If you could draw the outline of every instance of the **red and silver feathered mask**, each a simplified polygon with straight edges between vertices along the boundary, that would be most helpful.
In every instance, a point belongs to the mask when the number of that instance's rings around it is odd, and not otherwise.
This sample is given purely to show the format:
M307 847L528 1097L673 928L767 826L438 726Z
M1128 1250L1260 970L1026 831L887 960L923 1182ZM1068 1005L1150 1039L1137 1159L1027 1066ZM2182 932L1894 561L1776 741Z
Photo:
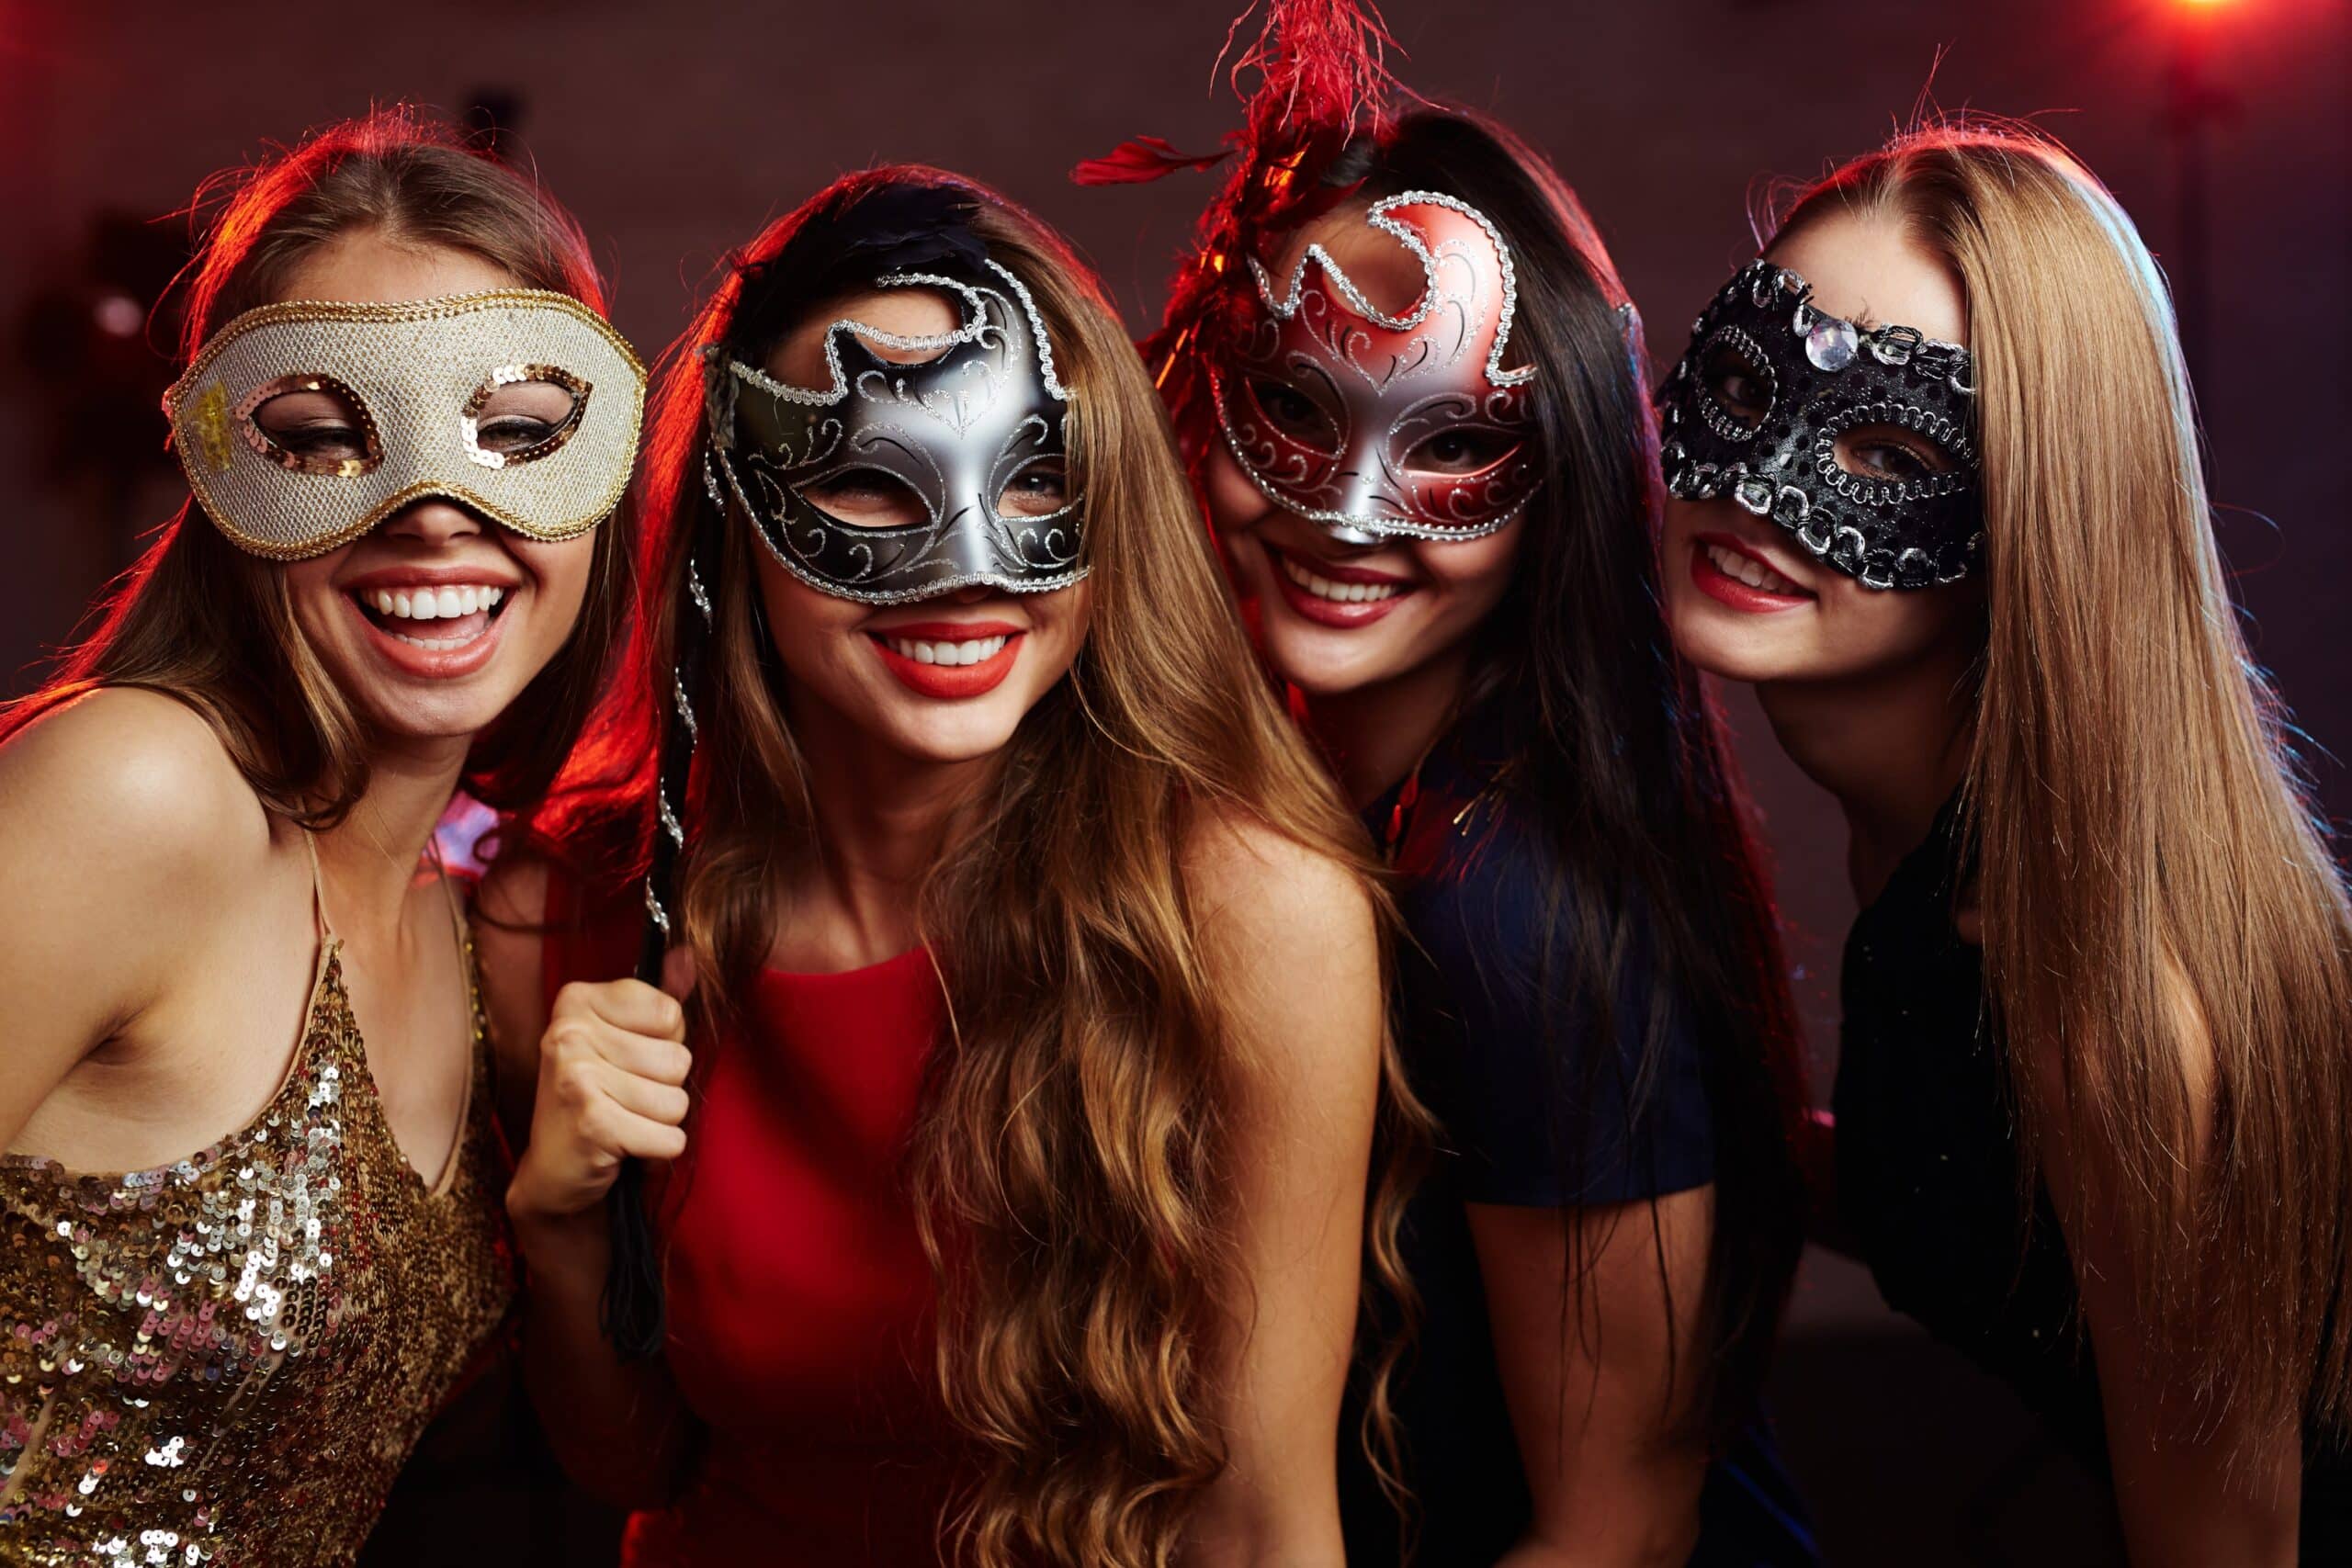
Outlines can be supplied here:
M1421 265L1426 286L1419 299L1400 315L1381 312L1320 244L1309 244L1280 288L1255 257L1249 260L1256 294L1237 311L1237 325L1208 355L1212 396L1225 440L1243 472L1272 502L1317 524L1342 543L1367 544L1393 536L1439 540L1474 539L1509 525L1542 480L1533 426L1534 367L1505 368L1517 294L1511 257L1493 222L1474 208L1441 192L1409 191L1373 203L1364 220L1405 247Z

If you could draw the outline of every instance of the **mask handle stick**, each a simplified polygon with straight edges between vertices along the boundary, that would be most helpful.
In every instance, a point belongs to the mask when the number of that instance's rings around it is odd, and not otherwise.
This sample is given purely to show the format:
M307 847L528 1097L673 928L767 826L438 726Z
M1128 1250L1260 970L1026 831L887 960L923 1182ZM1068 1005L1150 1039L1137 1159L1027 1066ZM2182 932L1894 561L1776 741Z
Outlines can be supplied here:
M647 918L635 971L639 980L659 987L674 933L672 914L684 836L680 813L673 802L684 802L699 727L690 694L697 690L714 615L701 569L710 545L710 513L698 520L690 550L685 588L694 614L677 616L679 648L670 696L673 711L663 727L664 741L655 781L655 816L645 892ZM647 1359L660 1351L666 1338L666 1303L660 1247L645 1201L645 1170L640 1161L625 1159L606 1199L611 1258L599 1307L602 1330L624 1360ZM704 475L717 512L724 513L707 457Z

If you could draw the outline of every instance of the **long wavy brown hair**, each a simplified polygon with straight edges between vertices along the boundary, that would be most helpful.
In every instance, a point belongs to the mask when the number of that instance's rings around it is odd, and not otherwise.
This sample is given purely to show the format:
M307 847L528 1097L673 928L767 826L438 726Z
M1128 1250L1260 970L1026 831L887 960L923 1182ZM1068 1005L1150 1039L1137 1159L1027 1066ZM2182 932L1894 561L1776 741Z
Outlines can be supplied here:
M2290 747L2291 727L2242 638L2213 533L2194 411L2169 300L2156 265L2125 213L2092 174L2048 138L2018 126L1958 122L1917 129L1800 193L1779 223L1779 238L1835 211L1887 214L1951 264L1963 283L1980 389L1989 626L1962 800L1974 846L1990 1011L2006 1036L2030 1190L2053 1137L2076 1149L2077 1202L2102 1202L2128 1241L2143 1325L2201 1417L2241 1404L2259 1421L2305 1414L2339 1428L2352 1412L2352 908Z
M100 601L96 628L66 653L40 688L0 709L0 739L82 693L106 686L144 687L175 697L205 717L270 811L315 829L341 819L369 782L366 728L299 629L281 566L232 546L189 501ZM220 324L279 297L286 280L314 250L350 236L370 232L392 243L466 251L512 273L521 286L564 293L602 312L605 290L578 223L526 175L467 144L455 130L402 107L329 128L255 165L208 180L196 207L213 213L189 275L179 359L185 365ZM589 585L580 617L564 646L470 750L462 786L492 807L524 806L545 793L592 712L628 606L628 505L598 528Z
M820 834L758 607L754 532L741 518L715 516L703 482L704 344L757 363L822 299L762 298L862 199L906 186L947 186L972 198L972 232L1033 294L1072 400L1070 463L1085 504L1091 623L1073 669L1025 716L963 833L925 882L920 921L950 998L950 1033L933 1060L910 1171L941 1297L937 1375L949 1411L980 1452L980 1476L950 1525L959 1550L980 1563L1164 1564L1174 1558L1186 1517L1226 1459L1214 1374L1217 1340L1248 1314L1232 1260L1227 1128L1250 1072L1204 966L1183 851L1215 819L1254 821L1353 869L1379 899L1361 834L1260 675L1199 526L1155 391L1097 282L1038 220L986 188L933 169L894 165L844 176L747 246L668 360L648 426L648 643L594 753L636 773L620 795L644 842L648 759L683 628L685 572L697 529L715 531L714 613L677 902L698 976L696 1028L710 1040L793 912L779 892L778 867L815 850ZM1419 1113L1390 1060L1366 1253L1374 1280L1404 1292L1394 1240Z

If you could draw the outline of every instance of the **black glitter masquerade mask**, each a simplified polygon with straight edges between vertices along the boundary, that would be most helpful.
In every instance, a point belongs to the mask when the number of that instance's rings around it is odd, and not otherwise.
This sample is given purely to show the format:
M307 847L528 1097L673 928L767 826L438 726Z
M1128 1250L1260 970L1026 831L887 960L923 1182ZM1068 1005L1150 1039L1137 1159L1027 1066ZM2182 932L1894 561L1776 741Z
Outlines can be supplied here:
M1662 469L1670 491L1686 500L1729 494L1747 511L1777 521L1823 562L1874 589L1927 587L1959 581L1973 570L1982 548L1980 462L1973 442L1975 384L1969 351L1902 325L1862 329L1812 306L1810 284L1795 273L1758 258L1727 282L1696 322L1690 348L1660 390ZM1908 433L1883 468L1863 468L1840 454L1840 437L1878 428Z

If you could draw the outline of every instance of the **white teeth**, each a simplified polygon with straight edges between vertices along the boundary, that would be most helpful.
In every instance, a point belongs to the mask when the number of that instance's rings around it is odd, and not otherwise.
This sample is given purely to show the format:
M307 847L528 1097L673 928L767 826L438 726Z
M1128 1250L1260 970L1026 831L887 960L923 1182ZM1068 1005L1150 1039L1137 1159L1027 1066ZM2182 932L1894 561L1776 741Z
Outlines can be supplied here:
M378 589L358 593L360 601L388 618L419 621L458 617L488 611L502 602L506 590L483 583L446 587L420 587L413 591Z
M947 666L968 665L984 662L1002 650L1009 639L1007 636L956 642L915 640L886 636L883 640L893 651L918 663Z
M1799 597L1804 592L1793 582L1750 557L1717 545L1704 546L1709 561L1722 573L1759 591Z
M1317 597L1339 603L1374 603L1393 597L1402 590L1398 584L1337 583L1325 579L1303 567L1287 555L1281 557L1282 568L1292 581Z

